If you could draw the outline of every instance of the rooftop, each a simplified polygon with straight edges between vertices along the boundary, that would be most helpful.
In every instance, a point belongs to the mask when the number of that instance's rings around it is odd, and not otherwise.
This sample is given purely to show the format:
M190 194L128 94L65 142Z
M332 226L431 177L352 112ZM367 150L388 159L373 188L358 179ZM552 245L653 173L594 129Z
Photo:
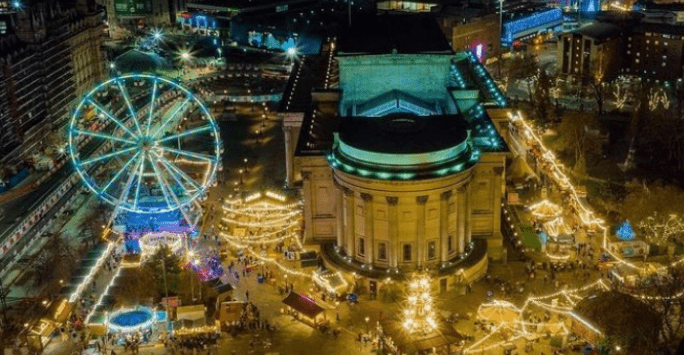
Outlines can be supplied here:
M401 114L397 114L378 118L358 117L343 117L340 123L339 130L340 140L358 149L380 153L411 154L433 152L449 148L461 144L466 140L468 135L466 121L459 115L420 116Z
M434 18L426 15L404 15L395 14L389 15L385 14L376 16L360 16L352 18L353 26L342 31L338 41L338 51L340 55L369 54L389 54L395 52L402 54L435 53L452 53L451 48Z
M574 32L599 40L605 40L620 36L623 31L621 27L613 24L600 22L596 22L592 24L578 29Z

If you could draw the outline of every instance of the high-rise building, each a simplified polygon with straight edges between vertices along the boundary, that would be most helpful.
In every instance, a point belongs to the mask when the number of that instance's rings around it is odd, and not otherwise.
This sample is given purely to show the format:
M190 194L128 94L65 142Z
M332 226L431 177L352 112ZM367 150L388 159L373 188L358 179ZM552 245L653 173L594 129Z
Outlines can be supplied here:
M48 132L65 124L78 96L104 76L102 47L103 37L102 10L97 9L93 3L64 4L57 1L44 1L28 4L23 8L0 19L10 25L6 34L0 36L0 64L3 75L0 81L0 151L4 163L21 159L41 151L41 142Z
M609 81L620 75L632 75L641 77L645 80L668 81L684 81L684 30L682 26L668 23L654 22L652 17L634 13L628 16L623 14L617 15L605 14L598 17L594 23L569 33L560 36L558 50L559 75L577 79L584 79L598 75L602 81Z

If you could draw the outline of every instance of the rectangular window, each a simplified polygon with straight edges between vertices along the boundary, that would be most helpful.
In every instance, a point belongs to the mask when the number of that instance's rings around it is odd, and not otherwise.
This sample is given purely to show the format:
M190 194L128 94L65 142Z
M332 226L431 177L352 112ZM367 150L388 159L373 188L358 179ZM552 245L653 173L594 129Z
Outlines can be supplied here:
M360 256L364 256L365 254L365 240L364 238L360 238L359 241L359 246L358 253Z
M409 244L404 244L403 247L403 261L406 262L411 262L412 258L412 246Z
M453 235L449 235L448 238L448 250L450 253L453 249Z
M378 246L378 260L385 261L387 260L387 243L379 243Z
M436 243L435 241L431 241L429 242L428 243L428 260L432 260L436 259Z

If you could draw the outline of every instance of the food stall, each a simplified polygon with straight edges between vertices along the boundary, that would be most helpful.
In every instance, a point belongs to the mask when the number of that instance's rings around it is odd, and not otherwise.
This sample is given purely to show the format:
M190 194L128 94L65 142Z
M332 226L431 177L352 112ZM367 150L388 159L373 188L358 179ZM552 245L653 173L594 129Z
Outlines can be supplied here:
M304 294L299 294L291 291L286 298L282 301L287 307L287 313L292 315L296 319L315 328L326 325L329 321L326 317L325 309L317 304L316 304L315 300Z

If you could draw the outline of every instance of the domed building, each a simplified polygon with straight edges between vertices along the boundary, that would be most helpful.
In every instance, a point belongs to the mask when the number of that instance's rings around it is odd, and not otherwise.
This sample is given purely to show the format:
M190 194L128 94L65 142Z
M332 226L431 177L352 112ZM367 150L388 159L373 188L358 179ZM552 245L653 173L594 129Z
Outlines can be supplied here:
M501 209L505 181L503 175L508 149L500 133L507 116L506 101L476 57L470 52L453 53L434 20L428 17L394 15L362 20L340 36L325 43L321 55L304 58L295 65L279 111L285 133L287 180L292 187L301 184L304 197L305 237L320 243L323 256L329 266L368 280L371 293L388 278L400 279L419 269L430 269L438 279L442 291L471 282L485 273L489 259L499 260L504 257L500 227Z

